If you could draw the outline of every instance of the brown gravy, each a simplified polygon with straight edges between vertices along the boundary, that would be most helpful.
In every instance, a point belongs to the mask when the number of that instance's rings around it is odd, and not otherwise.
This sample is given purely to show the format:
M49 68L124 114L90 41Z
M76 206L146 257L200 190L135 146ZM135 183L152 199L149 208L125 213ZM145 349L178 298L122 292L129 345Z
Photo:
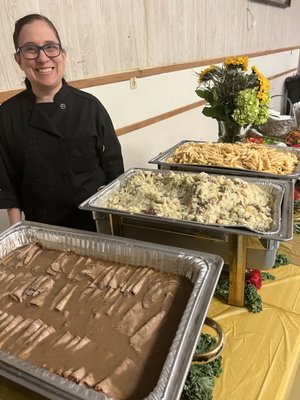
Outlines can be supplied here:
M36 244L31 244L14 251L0 261L0 350L16 356L97 391L102 391L115 399L141 399L148 395L155 387L192 289L192 283L185 277L148 268L114 263L81 256L74 253L45 249Z

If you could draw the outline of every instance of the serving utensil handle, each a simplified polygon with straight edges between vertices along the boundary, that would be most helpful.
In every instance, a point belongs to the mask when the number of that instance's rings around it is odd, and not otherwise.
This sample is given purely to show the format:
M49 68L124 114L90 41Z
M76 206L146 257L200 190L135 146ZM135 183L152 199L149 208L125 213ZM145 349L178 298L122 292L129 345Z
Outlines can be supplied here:
M203 353L196 353L193 355L192 364L205 364L212 361L218 357L221 353L223 349L225 342L225 336L223 331L219 323L218 323L214 320L208 317L206 317L204 324L208 326L213 329L216 333L217 337L217 342L215 347L211 350L207 352Z

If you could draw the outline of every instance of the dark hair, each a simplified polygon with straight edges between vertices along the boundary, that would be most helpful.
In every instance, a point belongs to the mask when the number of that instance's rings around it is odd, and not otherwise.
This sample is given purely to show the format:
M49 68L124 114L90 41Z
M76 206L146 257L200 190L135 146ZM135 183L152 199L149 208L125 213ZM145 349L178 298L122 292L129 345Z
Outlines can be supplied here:
M29 24L35 21L42 21L46 22L51 29L52 29L55 34L60 45L61 45L61 41L57 30L52 22L46 17L42 15L38 14L30 14L21 18L15 22L15 29L13 34L13 38L15 49L16 50L18 49L19 45L19 37L21 30L22 29L24 25Z

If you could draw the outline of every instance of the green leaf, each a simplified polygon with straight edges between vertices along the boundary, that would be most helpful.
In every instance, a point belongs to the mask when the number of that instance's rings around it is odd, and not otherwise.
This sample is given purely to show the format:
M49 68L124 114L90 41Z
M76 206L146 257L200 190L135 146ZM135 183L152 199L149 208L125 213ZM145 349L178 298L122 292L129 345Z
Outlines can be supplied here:
M224 107L220 105L217 105L209 107L204 107L203 112L203 113L205 116L217 119L222 120L226 119L226 116Z
M215 382L215 377L221 376L222 370L221 364L222 362L222 357L220 356L214 360L208 363L204 364L199 364L191 365L183 390L182 399L189 400L213 400L213 390ZM215 346L216 340L215 338L208 334L201 334L199 341L197 345L196 352L201 352L201 353L209 351Z
M290 260L284 255L279 252L277 252L276 255L275 263L273 267L274 268L278 268L278 267L286 265L290 263Z
M214 99L213 100L213 95L211 91L198 89L196 90L196 94L200 97L204 99L209 103L212 103Z
M198 89L195 91L198 96L205 99L205 92L208 92L205 90Z
M262 281L275 280L276 278L275 276L267 272L263 272L262 270L261 274L262 278Z
M300 233L300 224L299 223L295 223L297 224L294 224L294 232L296 233Z
M262 300L260 295L258 294L257 290L253 284L249 283L248 282L245 286L245 297L244 301L245 305L247 305L253 313L257 313L262 311Z

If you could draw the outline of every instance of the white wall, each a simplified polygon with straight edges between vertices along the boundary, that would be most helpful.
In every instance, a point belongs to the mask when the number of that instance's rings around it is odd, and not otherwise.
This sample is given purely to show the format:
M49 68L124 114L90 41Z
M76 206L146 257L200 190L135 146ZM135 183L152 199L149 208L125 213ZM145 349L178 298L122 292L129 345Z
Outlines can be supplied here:
M201 109L197 108L190 111L162 121L131 133L119 137L123 152L125 167L126 169L136 167L157 168L156 164L149 164L148 161L161 152L169 148L182 140L194 140L217 141L217 124L215 120L208 118L202 118Z

